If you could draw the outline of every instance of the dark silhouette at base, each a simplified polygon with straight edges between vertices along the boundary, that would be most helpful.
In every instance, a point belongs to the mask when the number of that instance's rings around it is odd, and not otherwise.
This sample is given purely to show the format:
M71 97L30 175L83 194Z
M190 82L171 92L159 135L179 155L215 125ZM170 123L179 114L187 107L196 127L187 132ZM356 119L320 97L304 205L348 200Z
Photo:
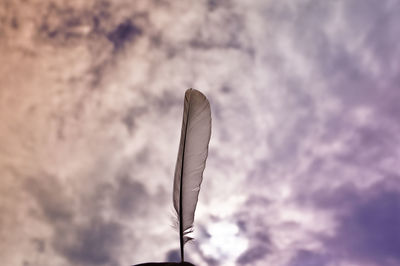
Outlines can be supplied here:
M133 266L180 266L195 266L195 265L188 262L179 263L167 262L163 262L159 263L147 263L132 265Z

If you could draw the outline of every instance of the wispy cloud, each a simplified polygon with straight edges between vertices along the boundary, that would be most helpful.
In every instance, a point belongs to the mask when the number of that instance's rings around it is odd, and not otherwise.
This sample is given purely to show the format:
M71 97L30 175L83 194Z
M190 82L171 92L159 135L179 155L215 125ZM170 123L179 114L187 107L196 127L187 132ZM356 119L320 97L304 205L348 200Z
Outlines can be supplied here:
M190 87L202 90L210 100L213 117L213 127L208 160L196 218L198 243L188 246L188 258L199 265L380 265L399 265L398 246L398 174L396 170L400 156L396 145L399 141L399 49L396 38L399 34L398 2L394 1L332 1L327 3L311 0L297 1L198 1L194 3L171 1L75 1L64 3L49 0L24 2L14 1L0 4L0 49L3 64L0 68L0 165L2 202L0 206L0 255L5 265L127 265L148 260L176 259L177 238L170 226L172 177L178 145L183 92ZM238 241L232 248L218 248L221 237L214 230L222 225L229 229L223 233L227 239Z

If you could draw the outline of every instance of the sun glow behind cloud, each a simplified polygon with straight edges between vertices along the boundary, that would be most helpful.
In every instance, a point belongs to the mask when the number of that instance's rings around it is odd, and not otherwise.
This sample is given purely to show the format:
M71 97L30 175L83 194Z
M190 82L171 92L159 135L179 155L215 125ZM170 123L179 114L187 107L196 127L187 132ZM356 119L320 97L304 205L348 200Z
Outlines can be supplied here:
M234 265L237 258L247 249L248 245L248 241L244 235L242 235L237 225L233 223L225 222L226 221L212 224L207 229L207 231L210 235L209 240L202 243L200 247L204 254L208 257L210 257L218 261L223 261L223 265Z

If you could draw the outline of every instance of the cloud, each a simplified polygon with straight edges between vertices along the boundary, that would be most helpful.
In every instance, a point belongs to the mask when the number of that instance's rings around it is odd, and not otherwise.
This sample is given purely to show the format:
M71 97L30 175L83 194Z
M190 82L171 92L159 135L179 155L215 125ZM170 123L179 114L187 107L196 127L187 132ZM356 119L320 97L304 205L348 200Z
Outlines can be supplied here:
M56 250L62 254L70 264L79 265L119 265L118 248L120 248L123 231L123 226L115 222L110 222L102 220L102 218L97 217L90 220L85 225L69 227L61 229L57 232L53 240L53 244Z
M396 226L400 218L399 214L399 192L400 186L397 181L388 179L363 190L358 189L353 185L344 185L338 189L327 191L321 191L314 195L313 203L317 208L330 209L334 211L337 225L332 236L321 235L320 240L323 244L324 252L328 255L318 255L317 258L323 259L326 263L331 262L344 263L342 262L355 263L368 263L372 265L396 265L400 261L398 245L400 241L398 230ZM295 260L302 261L303 253L308 254L304 259L308 261L308 257L314 258L316 255L311 252L299 251Z
M326 256L308 251L304 250L301 250L297 252L296 256L292 259L288 265L289 266L323 266L328 265L329 258L326 258Z
M171 262L180 262L181 258L180 257L180 251L178 250L172 250L168 252L166 256L166 261Z
M146 188L139 182L130 180L128 177L123 177L119 182L117 190L115 192L113 200L113 205L114 209L118 211L121 215L130 215L134 214L137 215L141 214L146 211L147 206L147 202L151 200L151 199L147 193Z
M259 245L261 246L257 246L250 248L239 257L236 262L240 265L250 265L255 262L260 261L265 257L268 252L268 250L265 246Z
M135 25L130 21L127 21L120 24L112 31L107 35L107 38L113 43L114 47L116 50L121 48L126 42L130 41L139 36L142 34L142 30Z
M348 212L342 215L339 219L340 223L338 228L336 237L328 240L329 244L341 249L340 252L344 252L348 256L357 260L373 262L379 264L394 265L400 263L399 250L400 237L398 228L396 226L400 218L399 213L399 184L394 184L395 186L383 184L377 184L377 185L361 195L357 195L350 204L346 204L349 208ZM353 235L357 237L348 238L350 235Z
M39 243L46 243L52 247L55 251L60 253L68 262L77 265L117 265L118 256L116 251L121 242L120 242L123 230L123 226L115 221L103 218L98 203L107 199L107 193L98 196L93 203L84 201L84 196L73 196L65 192L62 186L54 177L48 176L46 181L35 179L28 179L27 184L29 188L27 191L32 194L43 214L46 223L53 227L53 237L50 239L41 239ZM82 205L85 210L79 210L76 204L89 204L89 206ZM29 217L31 219L37 219L39 218Z
M120 265L122 247L128 237L134 242L141 241L140 235L138 238L135 230L126 232L127 228L125 223L133 217L140 216L145 219L155 202L149 205L144 203L150 201L145 186L126 175L122 175L109 182L93 182L90 189L84 189L85 193L81 194L77 191L71 191L71 187L65 187L55 176L46 176L46 178L30 178L26 180L27 191L37 203L40 215L27 216L26 219L50 226L52 233L51 237L45 235L33 240L39 251L48 255L54 252L62 257L67 264L82 265ZM51 248L47 251L45 250L46 246ZM30 212L37 212L36 208Z
M196 216L196 226L202 230L197 247L188 247L191 260L197 264L222 265L237 263L257 265L327 265L338 263L398 264L397 249L384 240L397 243L395 226L398 216L388 210L397 208L396 181L391 188L388 182L397 178L396 170L400 156L394 144L399 142L399 71L397 38L399 31L398 4L393 1L333 1L326 3L312 0L298 1L199 1L195 3L168 1L73 1L65 3L50 0L22 2L17 1L0 3L0 49L4 63L0 68L0 80L4 87L0 94L1 145L0 162L2 181L0 189L6 200L0 207L0 235L4 240L0 251L6 265L24 264L81 265L99 264L126 265L147 260L176 259L177 237L168 226L173 170L178 145L183 92L190 87L201 89L210 99L213 116L213 127L208 161ZM239 255L235 246L225 252L226 260L212 257L202 251L224 239L208 232L213 225L227 223L239 230L232 235L246 244ZM19 251L12 251L17 241L20 247ZM385 229L377 226L386 223Z

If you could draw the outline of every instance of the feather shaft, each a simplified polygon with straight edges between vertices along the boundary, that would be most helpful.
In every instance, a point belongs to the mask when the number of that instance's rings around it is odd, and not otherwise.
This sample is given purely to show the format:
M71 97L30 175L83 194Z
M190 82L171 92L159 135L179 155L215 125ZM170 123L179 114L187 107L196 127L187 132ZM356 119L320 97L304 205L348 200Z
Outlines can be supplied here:
M190 89L185 92L183 117L180 142L177 161L175 171L173 197L174 207L178 216L179 225L180 245L181 261L184 262L184 244L191 239L188 235L193 229L194 216L200 188L208 152L208 146L211 134L211 112L209 103L206 97L200 92L196 90Z

